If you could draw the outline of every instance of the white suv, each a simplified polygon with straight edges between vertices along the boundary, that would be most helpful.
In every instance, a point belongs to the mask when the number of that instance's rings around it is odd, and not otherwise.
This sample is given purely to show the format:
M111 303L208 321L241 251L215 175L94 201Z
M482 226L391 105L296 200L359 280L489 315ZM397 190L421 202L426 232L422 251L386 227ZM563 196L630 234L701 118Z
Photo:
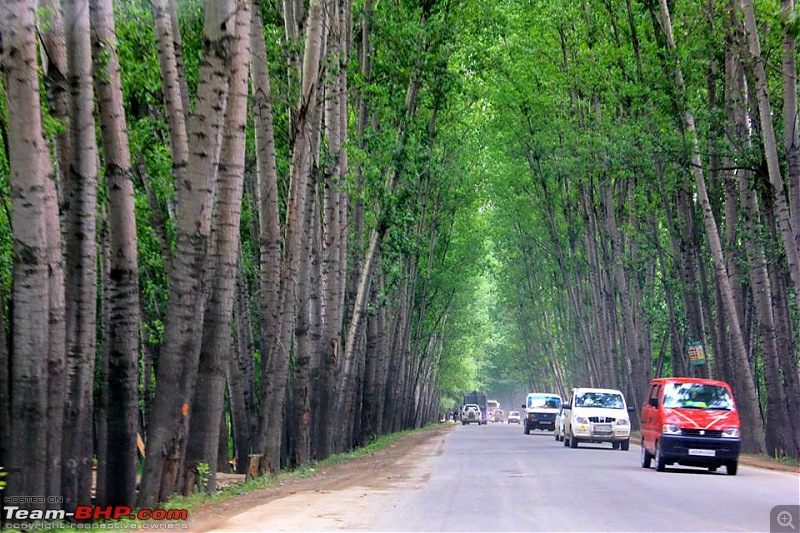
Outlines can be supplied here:
M481 426L482 418L482 414L480 408L477 404L466 404L462 407L461 414L461 420L463 426L470 423L475 423Z
M577 448L579 442L591 442L595 443L610 442L613 449L629 450L630 441L630 424L629 413L634 407L628 408L623 395L619 390L590 388L574 388L569 403L565 403L563 407L563 444L572 448Z

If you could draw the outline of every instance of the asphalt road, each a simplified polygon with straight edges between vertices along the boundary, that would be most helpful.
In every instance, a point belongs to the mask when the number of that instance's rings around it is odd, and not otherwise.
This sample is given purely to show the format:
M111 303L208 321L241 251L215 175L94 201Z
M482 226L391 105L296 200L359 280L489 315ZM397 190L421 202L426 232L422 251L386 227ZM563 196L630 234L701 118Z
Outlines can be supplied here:
M611 450L610 444L581 444L578 449L566 448L547 431L524 435L521 426L495 424L486 426L458 426L432 449L421 450L416 460L409 462L408 477L382 489L356 487L331 494L300 494L252 509L226 525L232 530L311 531L351 530L372 531L770 531L770 510L777 505L800 505L800 475L740 466L738 476L726 476L724 467L714 474L705 470L673 466L663 473L639 467L639 446L632 446L629 452Z

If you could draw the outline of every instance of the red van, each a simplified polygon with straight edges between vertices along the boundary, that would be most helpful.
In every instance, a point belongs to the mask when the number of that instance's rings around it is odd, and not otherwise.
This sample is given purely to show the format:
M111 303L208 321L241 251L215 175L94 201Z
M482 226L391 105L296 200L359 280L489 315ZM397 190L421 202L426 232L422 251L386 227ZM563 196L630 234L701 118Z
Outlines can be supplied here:
M730 386L724 382L715 380L673 377L653 379L650 383L648 397L642 409L641 468L648 468L654 458L656 471L664 471L666 465L676 463L682 465L708 468L712 473L724 464L728 475L736 475L741 442L740 435L740 423Z

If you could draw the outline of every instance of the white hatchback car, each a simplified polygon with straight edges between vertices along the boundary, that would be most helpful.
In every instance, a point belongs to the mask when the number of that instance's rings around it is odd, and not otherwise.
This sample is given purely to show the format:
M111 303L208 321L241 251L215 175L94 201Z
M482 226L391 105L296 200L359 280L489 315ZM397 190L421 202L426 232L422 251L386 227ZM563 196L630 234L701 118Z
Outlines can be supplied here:
M610 442L613 449L629 450L630 441L630 425L629 412L633 411L633 407L628 408L623 395L619 390L609 389L583 388L574 388L569 403L563 405L563 444L572 448L577 448L579 442L588 442L595 443Z

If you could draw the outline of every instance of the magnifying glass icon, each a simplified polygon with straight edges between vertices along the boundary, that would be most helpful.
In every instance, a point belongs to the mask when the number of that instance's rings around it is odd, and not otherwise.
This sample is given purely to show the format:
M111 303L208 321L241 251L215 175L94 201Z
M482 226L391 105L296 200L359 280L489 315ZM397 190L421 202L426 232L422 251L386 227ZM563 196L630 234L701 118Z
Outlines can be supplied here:
M793 523L793 518L792 514L788 511L783 511L777 514L777 520L778 524L782 527L789 527L793 530L797 530L796 529Z

